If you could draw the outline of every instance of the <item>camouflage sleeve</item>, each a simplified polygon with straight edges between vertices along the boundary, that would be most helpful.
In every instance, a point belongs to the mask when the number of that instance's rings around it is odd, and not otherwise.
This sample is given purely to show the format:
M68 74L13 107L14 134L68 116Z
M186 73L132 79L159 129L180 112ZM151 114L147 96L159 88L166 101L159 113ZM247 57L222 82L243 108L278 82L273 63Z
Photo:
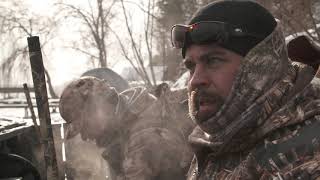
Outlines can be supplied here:
M275 177L278 176L282 179L320 179L320 135L319 131L320 125L320 116L315 116L310 118L302 123L296 125L281 131L282 132L286 132L281 138L276 140L272 139L271 143L264 144L262 149L265 148L261 153L257 153L255 156L258 161L261 168L259 169L264 169L264 175L267 175ZM274 132L274 137L279 137L277 132Z
M165 174L169 176L174 174L178 174L181 169L179 163L181 156L183 148L178 145L182 143L174 134L166 129L160 128L148 128L133 134L130 138L125 148L125 159L123 165L124 172L126 179L131 180L150 180L160 176L162 176L161 172L166 172ZM175 178L167 177L170 179L177 179Z
M298 166L293 164L293 168L292 168L283 175L284 177L282 178L287 179L320 179L320 153L318 150L311 159L311 157L307 157L301 158L301 162L302 161L304 162L298 165Z

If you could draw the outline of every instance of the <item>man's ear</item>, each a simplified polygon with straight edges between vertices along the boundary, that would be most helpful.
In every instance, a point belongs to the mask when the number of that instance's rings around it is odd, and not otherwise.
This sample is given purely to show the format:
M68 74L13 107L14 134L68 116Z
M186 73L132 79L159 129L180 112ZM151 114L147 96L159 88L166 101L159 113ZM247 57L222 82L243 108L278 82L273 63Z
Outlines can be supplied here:
M68 123L67 125L66 123L65 131L65 135L66 139L70 139L74 137L80 133L80 124L76 123Z
M115 106L117 106L119 100L119 96L118 93L114 87L110 87L108 94L107 101L111 104Z
M157 85L152 94L156 96L158 98L159 98L163 95L168 91L170 90L170 88L168 84L166 83L162 83L158 85Z
M300 62L311 66L316 70L318 69L320 62L320 47L306 36L298 36L287 44L289 58L293 61Z

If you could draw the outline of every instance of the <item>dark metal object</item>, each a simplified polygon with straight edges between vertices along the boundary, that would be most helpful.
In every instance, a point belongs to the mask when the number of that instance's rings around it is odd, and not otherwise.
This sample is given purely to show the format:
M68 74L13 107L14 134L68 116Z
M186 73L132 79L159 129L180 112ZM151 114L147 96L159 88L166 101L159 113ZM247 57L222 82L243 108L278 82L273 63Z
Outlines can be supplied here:
M40 180L40 175L38 171L34 165L28 160L21 156L14 154L4 154L0 153L0 170L1 168L0 174L0 178L3 179L9 179L22 178L25 180Z
M127 81L120 76L120 75L108 68L96 68L88 71L81 75L81 77L86 76L90 76L105 80L106 80L108 84L112 87L113 87L119 92L121 92L129 88L129 85Z
M40 126L41 134L44 138L42 140L44 144L44 156L46 173L46 179L58 179L59 175L58 174L58 170L53 135L49 107L47 91L46 85L44 68L43 63L40 45L39 38L38 36L27 37L28 42L30 61L31 67L34 86L37 106L38 111L38 115L40 122Z
M300 62L311 66L316 70L318 69L320 62L320 46L315 43L306 36L298 36L290 41L287 46L288 50L288 55L291 60L294 61Z

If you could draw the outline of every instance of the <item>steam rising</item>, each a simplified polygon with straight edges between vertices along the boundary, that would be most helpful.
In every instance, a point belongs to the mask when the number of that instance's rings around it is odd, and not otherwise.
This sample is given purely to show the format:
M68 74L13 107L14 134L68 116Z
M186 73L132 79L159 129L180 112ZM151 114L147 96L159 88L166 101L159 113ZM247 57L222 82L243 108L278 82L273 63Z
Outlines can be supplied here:
M161 89L157 99L144 88L133 88L121 93L119 102L123 105L115 104L113 108L118 107L117 110L124 115L119 115L122 119L106 117L107 124L115 127L106 128L104 135L99 139L84 141L85 137L82 137L82 132L88 130L89 126L83 127L79 134L71 139L67 140L66 144L67 174L71 175L72 179L110 179L123 178L123 165L124 159L127 155L123 148L129 143L140 142L140 139L136 140L129 139L123 137L132 137L130 133L136 134L137 131L131 131L131 127L138 127L143 128L139 131L145 131L142 129L148 129L159 126L153 124L160 124L165 130L160 133L161 138L167 141L164 145L162 153L155 155L160 157L155 159L160 162L154 162L154 157L149 157L149 161L155 164L163 164L164 154L176 154L172 156L180 160L175 160L171 159L168 167L156 166L161 169L169 168L171 172L170 166L176 168L180 168L184 175L188 169L192 157L192 153L187 144L187 138L194 126L188 117L187 107L180 103L187 98L187 94L185 90L176 91L172 91L168 88ZM107 112L106 108L111 108L110 105L106 105L100 101L90 101L90 106ZM146 133L142 133L143 142L151 143L142 145L153 148L152 145L154 134L150 136ZM96 115L91 110L84 113L85 118L90 118L85 121L91 122L95 122ZM94 97L96 99L104 95L100 93L96 93L98 85L95 88L89 87L96 91L90 91ZM195 98L196 92L192 91L190 99ZM124 107L123 101L128 101L124 104L131 106ZM108 86L99 86L99 88L104 88ZM128 107L132 114L128 113ZM154 148L152 152L158 152ZM97 81L91 78L90 81ZM98 144L96 142L105 142ZM196 107L191 108L191 110L195 109ZM77 106L75 103L71 105ZM112 121L118 123L110 123ZM118 132L126 132L123 134ZM94 85L97 83L91 83Z

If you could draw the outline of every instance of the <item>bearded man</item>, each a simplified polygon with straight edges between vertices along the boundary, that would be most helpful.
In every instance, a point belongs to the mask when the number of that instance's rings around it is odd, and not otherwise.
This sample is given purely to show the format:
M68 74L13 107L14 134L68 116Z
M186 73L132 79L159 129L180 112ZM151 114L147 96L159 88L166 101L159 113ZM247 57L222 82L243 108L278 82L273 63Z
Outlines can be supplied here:
M288 57L285 43L280 24L265 8L253 1L243 0L226 0L212 3L198 10L187 25L178 24L173 26L171 34L173 46L177 48L181 48L185 66L190 71L190 78L188 83L189 105L189 115L198 124L189 137L189 141L192 145L195 155L188 174L188 180L232 179L320 179L320 155L319 151L320 135L320 92L319 79L315 78L315 69L307 65L297 63L293 64Z

